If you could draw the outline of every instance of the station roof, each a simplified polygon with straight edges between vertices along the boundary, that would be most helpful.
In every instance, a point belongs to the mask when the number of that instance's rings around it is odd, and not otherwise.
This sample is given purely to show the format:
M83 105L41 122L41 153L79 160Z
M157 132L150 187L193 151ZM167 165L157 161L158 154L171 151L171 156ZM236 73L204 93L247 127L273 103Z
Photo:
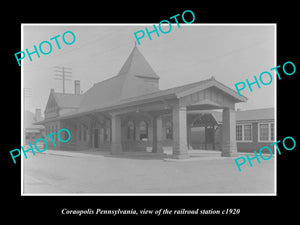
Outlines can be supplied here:
M230 88L219 82L213 77L209 79L172 88L163 90L158 90L158 83L157 84L157 89L154 84L152 89L146 91L141 88L132 95L132 93L128 94L132 89L138 89L138 82L158 82L159 78L159 77L155 72L136 46L135 46L116 76L97 83L84 93L80 95L56 93L53 90L51 93L60 108L73 108L74 110L61 115L57 119L62 119L69 118L85 114L91 112L119 109L123 107L139 105L146 102L147 103L168 99L174 99L188 95L194 92L200 91L211 87L215 87L222 91L227 96L237 102L242 102L248 99L244 96L239 96L237 92ZM54 118L46 120L55 120ZM42 121L41 124L47 121Z

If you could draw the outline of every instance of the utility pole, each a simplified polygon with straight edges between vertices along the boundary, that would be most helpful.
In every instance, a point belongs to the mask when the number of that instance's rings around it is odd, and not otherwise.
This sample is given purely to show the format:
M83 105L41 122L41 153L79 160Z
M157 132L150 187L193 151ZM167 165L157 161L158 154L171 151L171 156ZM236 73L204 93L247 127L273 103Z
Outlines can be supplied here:
M73 73L69 70L72 70L72 68L68 68L63 66L61 67L56 66L54 67L60 69L58 70L54 70L54 72L60 73L58 74L53 74L58 77L53 78L56 80L62 80L63 90L63 94L65 94L65 81L71 81L71 79L69 79L73 76L69 74Z

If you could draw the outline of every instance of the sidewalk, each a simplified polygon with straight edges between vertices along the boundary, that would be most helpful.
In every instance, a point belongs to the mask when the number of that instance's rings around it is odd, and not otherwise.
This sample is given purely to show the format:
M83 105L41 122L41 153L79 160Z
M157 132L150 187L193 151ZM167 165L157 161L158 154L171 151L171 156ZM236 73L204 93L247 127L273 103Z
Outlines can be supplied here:
M189 150L189 158L185 159L174 159L172 156L172 149L165 149L163 153L141 152L123 152L119 154L113 155L107 151L101 151L92 149L79 151L61 150L54 150L48 149L44 152L39 153L42 154L55 155L59 156L70 157L84 158L89 157L101 157L124 158L147 159L159 159L167 161L189 161L215 159L224 159L228 157L220 157L221 153L218 151L195 150Z
M238 157L245 156L247 154L251 157L253 157L255 153L238 153L240 155L236 157L221 157L221 151L205 150L189 150L188 155L189 153L189 158L183 159L176 159L172 157L172 149L165 148L163 153L141 152L123 152L119 154L113 155L108 151L101 151L93 149L79 151L55 150L48 149L44 152L40 152L40 154L57 155L57 156L72 157L80 158L93 157L91 158L100 157L124 158L147 159L160 159L165 161L176 162L196 161L199 160L217 160L234 159ZM266 154L262 154L267 158L270 155ZM272 159L275 156L273 155Z

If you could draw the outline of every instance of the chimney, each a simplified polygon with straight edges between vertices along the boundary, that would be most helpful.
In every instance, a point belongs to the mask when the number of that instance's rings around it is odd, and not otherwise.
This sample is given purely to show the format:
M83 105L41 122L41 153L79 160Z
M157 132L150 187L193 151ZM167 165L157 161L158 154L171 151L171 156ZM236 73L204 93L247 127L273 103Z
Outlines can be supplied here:
M80 80L75 80L74 83L74 89L75 95L80 95Z
M41 109L40 108L36 108L35 113L35 118L36 122L38 122L42 120L41 113Z

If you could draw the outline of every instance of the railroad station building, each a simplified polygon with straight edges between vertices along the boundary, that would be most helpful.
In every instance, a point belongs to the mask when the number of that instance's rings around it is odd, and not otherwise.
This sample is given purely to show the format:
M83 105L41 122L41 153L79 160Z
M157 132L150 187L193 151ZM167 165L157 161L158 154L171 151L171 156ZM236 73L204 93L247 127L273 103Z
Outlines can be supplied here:
M209 79L164 90L159 89L159 77L152 68L136 46L135 46L117 75L106 80L96 83L84 93L80 93L80 81L76 80L74 84L75 93L69 94L58 93L51 89L45 111L45 119L37 123L45 126L45 136L58 131L62 128L67 128L71 134L71 140L65 144L55 140L57 144L55 148L71 150L96 149L100 151L109 151L113 154L129 151L144 151L149 150L154 153L161 153L164 146L172 146L172 154L174 158L188 158L188 149L192 147L192 137L191 133L192 127L204 127L207 138L207 143L212 143L211 148L221 150L221 156L236 156L237 151L236 130L236 118L235 103L244 102L248 99L243 96L239 96L237 92L221 83L213 77ZM219 111L221 116L221 127L212 114L206 111L215 109ZM213 139L219 134L220 141L219 146L215 146L216 141L208 139ZM52 142L49 137L48 145L51 146Z

